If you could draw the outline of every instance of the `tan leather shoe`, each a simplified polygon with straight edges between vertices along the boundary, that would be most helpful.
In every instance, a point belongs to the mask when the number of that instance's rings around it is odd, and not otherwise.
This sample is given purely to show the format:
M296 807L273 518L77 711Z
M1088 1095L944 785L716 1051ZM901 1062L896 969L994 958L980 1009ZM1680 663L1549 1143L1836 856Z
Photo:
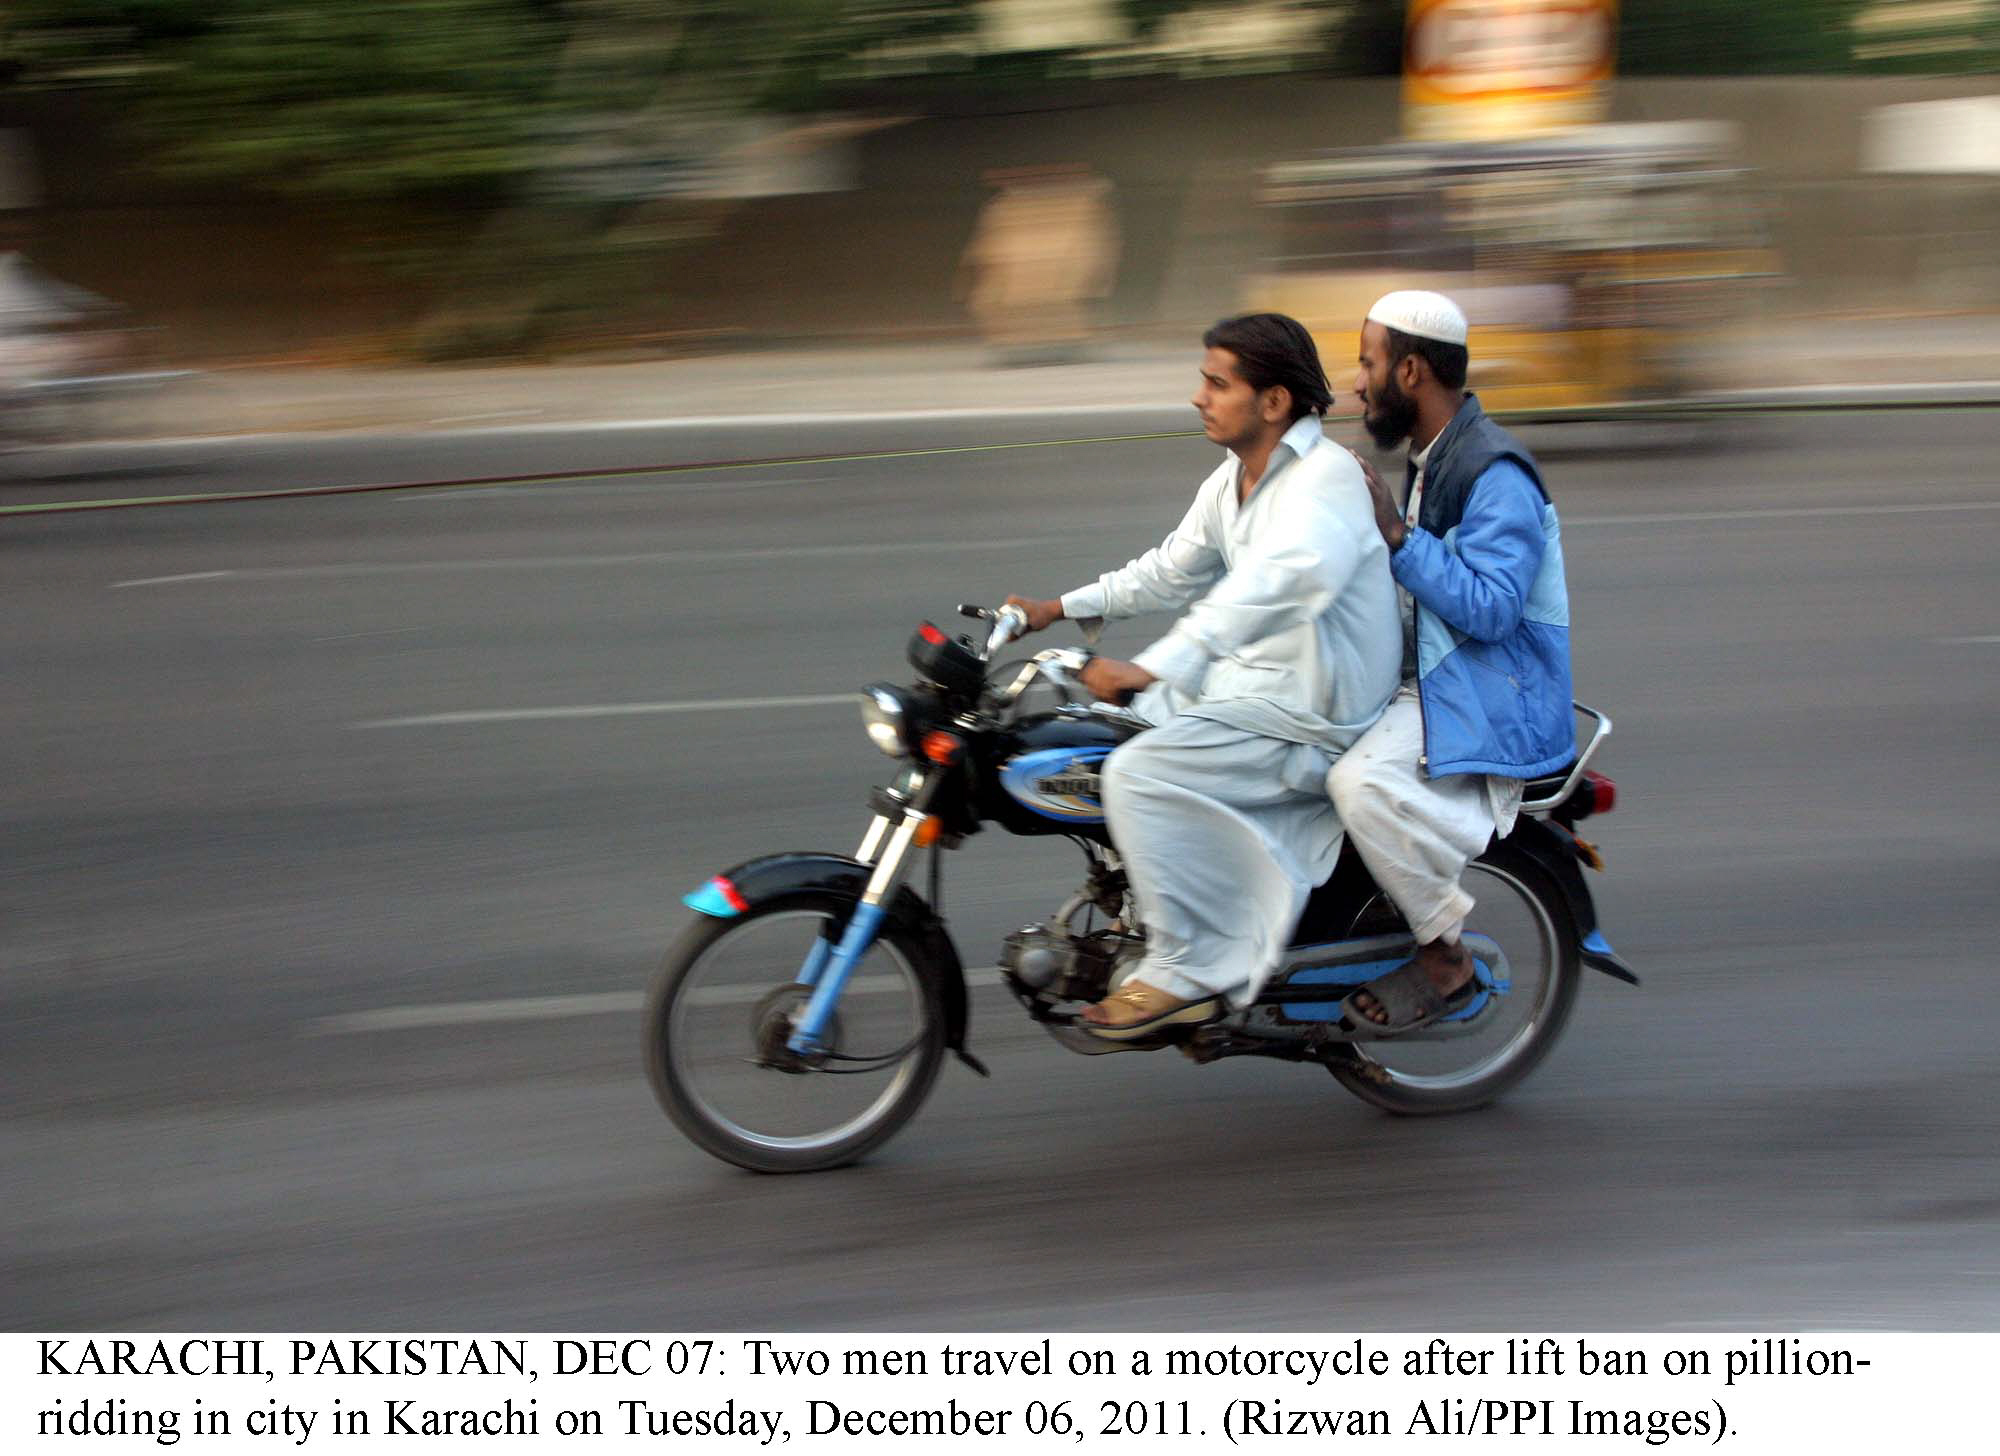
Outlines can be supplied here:
M1216 1019L1224 1011L1220 998L1183 1000L1150 985L1132 979L1103 1000L1083 1010L1078 1023L1089 1032L1105 1039L1124 1040L1142 1036L1172 1025L1197 1024Z

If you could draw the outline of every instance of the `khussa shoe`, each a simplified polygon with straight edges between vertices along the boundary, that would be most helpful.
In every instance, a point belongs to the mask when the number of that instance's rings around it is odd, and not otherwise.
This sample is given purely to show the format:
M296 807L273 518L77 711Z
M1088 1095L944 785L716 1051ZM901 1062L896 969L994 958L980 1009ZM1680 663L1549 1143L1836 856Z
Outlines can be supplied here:
M1214 997L1185 1001L1144 983L1132 979L1103 1000L1083 1010L1076 1023L1090 1034L1113 1040L1124 1040L1142 1036L1174 1025L1206 1023L1223 1014L1222 999Z

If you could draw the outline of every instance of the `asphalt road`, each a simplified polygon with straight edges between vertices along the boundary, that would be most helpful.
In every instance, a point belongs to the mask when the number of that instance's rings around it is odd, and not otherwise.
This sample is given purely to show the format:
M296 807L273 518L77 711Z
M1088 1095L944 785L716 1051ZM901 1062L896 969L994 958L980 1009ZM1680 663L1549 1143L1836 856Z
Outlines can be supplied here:
M975 993L972 1042L993 1080L950 1066L917 1121L861 1168L794 1180L740 1174L685 1144L654 1105L638 1064L637 996L685 916L678 896L723 866L777 847L852 848L881 760L846 704L536 716L548 710L828 695L895 674L910 624L961 599L1062 590L1159 538L1214 457L1198 439L988 450L559 484L0 519L7 811L0 823L0 1283L6 1327L83 1329L1988 1328L2000 1322L2000 1068L1992 968L2000 846L1999 414L1953 411L1758 420L1700 441L1598 432L1538 435L1566 522L1579 691L1617 719L1605 760L1623 799L1595 829L1610 869L1592 882L1610 939L1647 979L1636 991L1591 973L1569 1035L1531 1081L1490 1112L1418 1124L1379 1115L1309 1068L1065 1053L988 987ZM253 482L399 478L1143 433L1158 419L1041 421L558 437L262 442L248 455L68 457L0 487L0 503ZM949 864L945 904L968 964L990 964L1006 929L1046 914L1073 879L1071 850L981 835Z

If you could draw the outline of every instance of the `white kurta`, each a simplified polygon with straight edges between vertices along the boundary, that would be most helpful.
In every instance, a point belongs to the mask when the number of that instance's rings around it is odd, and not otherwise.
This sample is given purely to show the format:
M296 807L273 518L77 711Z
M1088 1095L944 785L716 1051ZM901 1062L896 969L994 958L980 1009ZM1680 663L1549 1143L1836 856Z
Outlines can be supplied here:
M1511 833L1522 798L1523 780L1471 774L1429 778L1420 765L1424 744L1421 705L1414 684L1405 684L1380 719L1332 767L1327 788L1361 858L1377 882L1404 915L1418 941L1456 943L1475 902L1461 882L1468 863L1484 851L1491 839Z
M1159 547L1063 598L1064 615L1083 620L1189 607L1173 629L1134 660L1161 680L1136 705L1158 727L1114 751L1104 769L1105 812L1148 933L1148 952L1138 978L1178 996L1252 997L1276 964L1310 890L1331 872L1342 836L1323 778L1334 759L1375 720L1398 686L1401 645L1395 588L1365 480L1352 455L1324 440L1319 419L1308 415L1288 431L1248 502L1238 502L1240 463L1232 456L1204 482L1184 519Z

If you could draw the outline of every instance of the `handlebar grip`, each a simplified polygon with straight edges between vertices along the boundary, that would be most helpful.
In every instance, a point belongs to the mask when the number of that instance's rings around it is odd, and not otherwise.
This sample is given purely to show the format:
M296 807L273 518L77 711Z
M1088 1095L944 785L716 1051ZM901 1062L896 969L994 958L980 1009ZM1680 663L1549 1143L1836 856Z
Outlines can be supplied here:
M959 603L956 609L959 614L968 618L980 620L990 620L998 614L992 609L986 608L974 604Z

